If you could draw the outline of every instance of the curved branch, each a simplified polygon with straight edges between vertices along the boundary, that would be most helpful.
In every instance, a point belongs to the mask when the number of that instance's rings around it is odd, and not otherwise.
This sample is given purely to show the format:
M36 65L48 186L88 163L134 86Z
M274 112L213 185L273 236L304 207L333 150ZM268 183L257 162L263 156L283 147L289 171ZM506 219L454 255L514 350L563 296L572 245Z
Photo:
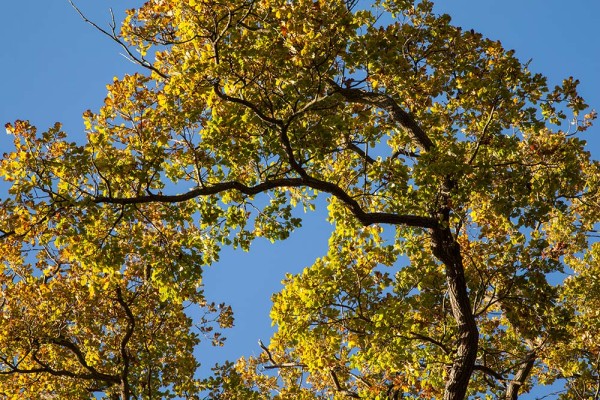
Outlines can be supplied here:
M354 143L352 142L347 142L346 144L348 149L354 152L360 156L366 163L371 164L373 164L377 161L371 157L362 149Z
M346 100L359 103L373 105L389 112L393 121L397 123L406 130L416 146L427 152L434 147L434 144L409 112L404 111L392 97L386 94L369 92L356 88L344 88L331 79L327 82L334 87L334 93L338 93L343 96Z
M306 171L302 166L296 159L293 153L293 149L291 143L287 134L288 125L286 125L281 127L279 136L285 152L288 157L288 161L290 164L293 170L297 172L303 179L310 179L310 178Z
M343 393L347 396L353 398L360 398L360 396L355 392L349 390L342 387L340 383L336 373L332 370L330 370L330 375L334 383L335 387L337 391Z
M120 204L124 205L150 203L150 202L171 203L184 202L199 197L213 195L230 190L236 190L247 195L256 195L276 188L295 187L309 187L316 190L332 194L344 203L361 223L366 226L379 223L383 223L431 229L439 227L438 221L434 218L421 216L380 212L365 212L357 201L336 184L309 177L304 178L292 178L271 180L252 186L248 186L236 181L224 182L205 187L197 187L184 194L173 195L151 194L127 198L99 196L93 199L94 203Z
M431 337L414 332L409 332L413 339L421 340L427 342L428 342L437 346L443 350L445 354L451 354L451 349L442 342Z
M501 374L497 372L491 368L484 365L476 364L473 369L476 371L479 371L484 373L500 381L506 381L506 378Z
M23 374L36 374L47 373L54 376L60 376L88 380L97 380L105 382L110 386L119 382L118 377L100 372L87 364L84 356L76 345L65 339L52 339L50 342L68 349L75 354L81 365L89 371L89 373L77 373L66 370L59 369L59 370L53 368L38 358L35 351L31 354L32 360L40 366L37 368L19 368L20 361L15 364L4 357L0 357L0 362L6 366L9 370L0 370L0 375Z
M71 351L76 357L80 365L90 372L87 374L81 374L71 373L67 371L55 371L38 359L34 352L33 356L36 362L49 370L45 371L53 375L57 374L74 377L88 379L95 379L114 383L118 382L118 378L112 375L100 372L87 363L85 355L76 344L64 337L59 337L54 339L50 339L51 343L65 348Z
M279 363L275 361L270 351L259 338L258 343L261 348L267 355L271 364L271 365L264 366L264 369L271 369L292 368L304 368L308 365L301 363Z
M244 106L248 108L254 112L260 119L268 123L276 125L282 125L283 121L266 115L254 104L244 99L239 98L228 95L222 91L217 80L213 85L213 89L216 95L223 100L239 104Z

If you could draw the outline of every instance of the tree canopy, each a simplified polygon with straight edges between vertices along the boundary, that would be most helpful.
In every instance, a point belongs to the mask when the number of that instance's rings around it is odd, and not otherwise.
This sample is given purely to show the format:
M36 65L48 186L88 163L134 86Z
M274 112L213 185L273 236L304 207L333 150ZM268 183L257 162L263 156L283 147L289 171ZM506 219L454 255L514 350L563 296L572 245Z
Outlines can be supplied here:
M6 124L15 146L1 158L0 173L11 187L0 203L0 318L0 394L7 398L85 398L100 394L112 399L201 398L226 399L414 399L517 398L535 385L564 380L563 399L600 398L600 246L595 239L600 219L600 164L591 158L582 135L596 116L577 93L578 81L571 76L555 87L495 41L451 24L450 16L434 14L432 1L381 0L364 10L352 0L152 0L129 12L119 28L92 25L118 43L142 71L113 80L101 110L84 112L86 142L73 141L58 124L41 133L26 120ZM222 329L233 325L232 309L204 297L202 268L216 261L224 245L249 250L255 237L281 241L302 224L297 209L314 210L317 196L326 197L328 218L334 227L327 253L298 275L286 275L283 291L273 296L271 318L278 330L259 355L216 367L210 377L198 377L194 347L204 338L222 346ZM548 281L554 272L569 272L562 282Z

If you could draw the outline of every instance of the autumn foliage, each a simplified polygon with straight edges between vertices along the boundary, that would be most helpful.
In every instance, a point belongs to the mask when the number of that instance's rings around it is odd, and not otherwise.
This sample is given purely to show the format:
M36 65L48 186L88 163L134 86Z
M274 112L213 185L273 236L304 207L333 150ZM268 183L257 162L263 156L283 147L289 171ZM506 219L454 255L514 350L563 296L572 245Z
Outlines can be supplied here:
M449 16L433 14L431 1L381 0L366 11L350 0L152 0L129 12L119 30L96 27L119 42L142 71L113 80L101 110L84 112L86 143L71 140L58 124L41 134L25 120L7 124L15 148L3 155L0 173L10 187L0 204L0 319L0 396L7 399L86 398L96 393L120 400L161 398L284 399L516 398L538 384L564 382L564 399L597 398L600 385L600 248L594 238L600 219L600 166L585 149L584 133L595 117L577 92L578 81L571 77L554 87L495 41L452 25ZM258 358L247 358L215 368L213 377L198 376L193 350L202 338L223 345L220 329L233 325L232 309L212 303L203 295L202 268L216 261L222 246L248 248L256 237L279 241L301 225L299 210L314 210L317 197L328 198L327 217L334 227L328 252L299 274L285 276L285 288L273 297L272 319L278 330ZM568 277L548 281L563 272Z

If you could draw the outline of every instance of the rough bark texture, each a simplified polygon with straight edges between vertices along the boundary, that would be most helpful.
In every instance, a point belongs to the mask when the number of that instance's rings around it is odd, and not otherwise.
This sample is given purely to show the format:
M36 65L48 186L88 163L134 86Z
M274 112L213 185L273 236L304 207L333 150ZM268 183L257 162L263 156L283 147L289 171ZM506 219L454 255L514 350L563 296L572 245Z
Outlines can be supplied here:
M458 327L458 333L456 353L447 379L443 400L461 400L465 397L477 356L479 332L473 315L468 295L461 254L459 245L455 240L449 228L438 228L433 230L432 239L432 246L433 254L444 263L445 267L449 299L453 315Z
M508 384L505 400L517 400L518 398L519 392L523 384L524 384L532 370L535 363L536 357L535 352L531 352L523 362L521 366L515 375L513 380Z

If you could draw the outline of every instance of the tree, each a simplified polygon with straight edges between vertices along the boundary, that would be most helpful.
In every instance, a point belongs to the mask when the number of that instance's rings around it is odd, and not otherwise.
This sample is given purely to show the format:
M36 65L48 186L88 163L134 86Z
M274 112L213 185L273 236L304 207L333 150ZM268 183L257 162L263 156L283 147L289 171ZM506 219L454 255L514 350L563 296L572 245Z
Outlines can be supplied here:
M273 0L153 0L130 12L119 30L96 27L116 41L146 72L122 77L111 84L102 109L84 114L87 143L71 143L58 125L41 134L25 120L6 125L15 140L15 151L4 155L0 172L12 186L0 209L3 331L0 335L0 391L7 397L82 397L93 391L117 399L175 397L315 399L320 398L462 398L480 396L515 399L537 382L567 381L564 398L598 398L599 375L596 314L598 299L580 294L593 293L600 251L592 237L600 219L599 164L591 159L580 137L595 117L577 93L578 81L570 77L554 88L496 42L452 25L448 15L434 15L431 1L378 1L370 12L358 8L355 1ZM316 196L327 195L329 219L335 227L327 254L298 276L287 276L284 290L274 297L272 319L279 329L260 357L218 367L213 378L197 379L192 351L200 337L193 325L219 345L223 342L214 325L231 326L231 309L206 302L202 292L201 267L216 260L221 246L232 245L248 249L254 237L281 240L301 224L294 207L313 208ZM574 275L558 286L548 283L548 274L571 269ZM207 313L195 324L184 310L189 304Z

